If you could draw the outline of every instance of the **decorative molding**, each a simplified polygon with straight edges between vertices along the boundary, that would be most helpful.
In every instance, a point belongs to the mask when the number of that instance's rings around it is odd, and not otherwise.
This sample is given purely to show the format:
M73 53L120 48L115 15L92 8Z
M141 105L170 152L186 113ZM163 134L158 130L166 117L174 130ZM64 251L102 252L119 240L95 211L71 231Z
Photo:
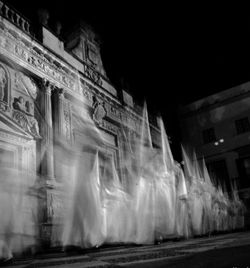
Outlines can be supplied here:
M99 125L101 125L104 117L105 117L107 113L102 102L98 100L94 103L93 108L94 108L93 117L94 122L95 122Z
M65 86L71 91L78 93L79 87L78 85L79 73L75 68L67 65L48 53L46 53L44 49L36 45L30 41L24 39L21 34L19 34L11 29L7 29L6 25L2 21L0 24L0 46L4 49L13 54L34 68L34 67L55 80ZM83 62L80 63L83 65L83 71L82 75L89 79L93 83L101 87L103 86L103 82L102 75L94 69ZM110 91L106 87L105 90ZM114 94L113 92L110 94Z
M117 127L113 124L112 124L109 122L105 120L102 120L99 125L99 127L103 129L116 135L118 134L118 127Z
M23 143L27 142L27 137L26 139L19 136L17 136L13 134L8 133L3 131L0 131L0 138L4 139L6 141L10 140L16 143L17 144Z

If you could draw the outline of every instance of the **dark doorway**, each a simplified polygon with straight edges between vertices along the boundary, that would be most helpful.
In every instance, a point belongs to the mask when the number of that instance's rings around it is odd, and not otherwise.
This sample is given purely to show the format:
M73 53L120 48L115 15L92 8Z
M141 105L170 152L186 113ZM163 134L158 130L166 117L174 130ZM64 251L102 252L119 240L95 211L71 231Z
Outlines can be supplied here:
M226 162L223 158L222 160L218 160L208 163L208 170L211 177L215 182L217 185L221 185L222 187L226 187L226 189L224 190L230 191L230 184L228 171L227 167Z
M245 157L247 158L241 158L237 160L237 165L240 178L239 183L240 188L249 188L250 186L250 157Z

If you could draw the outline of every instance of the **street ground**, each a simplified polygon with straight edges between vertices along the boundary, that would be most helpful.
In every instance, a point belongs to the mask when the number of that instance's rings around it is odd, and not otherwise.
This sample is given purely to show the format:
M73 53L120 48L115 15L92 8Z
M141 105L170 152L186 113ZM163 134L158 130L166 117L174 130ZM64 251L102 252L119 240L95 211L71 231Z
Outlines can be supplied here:
M43 267L66 268L105 267L155 267L162 267L173 268L188 267L197 268L204 267L235 268L250 268L250 231L236 233L215 235L210 237L195 238L181 241L170 241L157 245L138 246L128 245L107 246L96 249L91 249L79 251L58 252L42 254L38 254L31 259L17 259L8 264L1 264L7 267L24 268Z

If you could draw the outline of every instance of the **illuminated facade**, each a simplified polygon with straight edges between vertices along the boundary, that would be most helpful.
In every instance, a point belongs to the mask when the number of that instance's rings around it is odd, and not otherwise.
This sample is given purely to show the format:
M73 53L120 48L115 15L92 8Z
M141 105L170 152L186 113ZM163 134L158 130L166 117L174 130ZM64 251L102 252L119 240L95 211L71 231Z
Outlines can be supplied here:
M15 168L28 175L40 175L35 183L36 194L40 208L39 219L41 226L41 237L49 239L52 216L60 220L63 203L63 196L60 190L60 170L58 166L56 146L54 136L70 146L82 142L96 146L100 152L100 160L106 161L113 156L122 179L123 172L120 167L122 160L121 148L126 142L125 136L138 135L141 117L131 95L122 90L122 97L118 97L117 91L112 85L106 75L100 55L100 44L97 37L90 27L84 24L80 25L68 36L68 40L64 43L51 31L45 26L40 25L40 33L39 38L32 32L30 22L24 18L1 1L0 2L0 139L1 167ZM99 146L97 142L87 140L95 137L89 137L79 125L79 110L81 115L88 114L103 135L106 144ZM159 132L156 126L151 125L151 130L155 146L159 143ZM34 187L34 182L30 182L30 186Z

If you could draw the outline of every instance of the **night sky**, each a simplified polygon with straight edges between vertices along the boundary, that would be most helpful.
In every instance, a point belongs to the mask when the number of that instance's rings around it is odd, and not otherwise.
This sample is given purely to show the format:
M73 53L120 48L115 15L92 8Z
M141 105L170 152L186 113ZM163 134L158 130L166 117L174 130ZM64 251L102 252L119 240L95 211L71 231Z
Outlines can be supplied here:
M52 29L56 20L62 21L64 33L80 18L92 25L100 35L103 41L102 52L103 63L109 78L116 88L121 88L121 78L125 81L127 88L140 104L145 99L148 105L149 111L154 114L161 113L165 121L167 131L174 143L180 140L177 117L179 106L239 84L248 81L250 76L250 10L244 6L210 5L184 4L176 1L170 4L166 1L142 1L85 1L73 0L69 1L47 0L39 2L28 0L17 1L9 0L11 4L32 20L36 20L36 10L40 7L48 8L50 15L49 25Z

